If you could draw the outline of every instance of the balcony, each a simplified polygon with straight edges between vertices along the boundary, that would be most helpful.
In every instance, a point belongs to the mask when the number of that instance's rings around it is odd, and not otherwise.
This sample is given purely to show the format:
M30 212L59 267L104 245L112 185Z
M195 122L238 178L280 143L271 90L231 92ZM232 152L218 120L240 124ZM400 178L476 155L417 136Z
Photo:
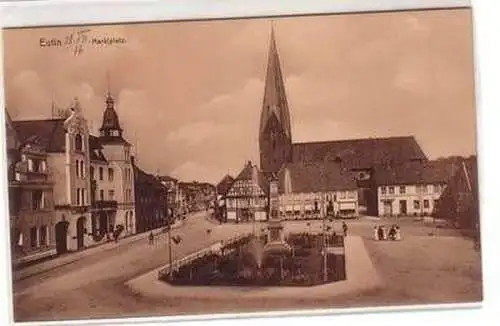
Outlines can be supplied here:
M117 201L113 200L98 200L92 203L92 209L96 209L101 210L105 209L116 210L117 208Z

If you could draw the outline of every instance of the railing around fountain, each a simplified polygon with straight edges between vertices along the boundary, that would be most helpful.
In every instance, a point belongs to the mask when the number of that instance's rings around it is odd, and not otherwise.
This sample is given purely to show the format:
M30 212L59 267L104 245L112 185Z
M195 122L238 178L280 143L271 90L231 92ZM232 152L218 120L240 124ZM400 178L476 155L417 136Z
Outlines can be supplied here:
M223 248L225 248L250 236L250 234L244 234L229 239L227 240L215 243L208 247L188 255L173 262L172 261L172 265L168 264L163 268L158 271L158 279L161 279L169 275L173 271L179 270L181 267L207 255L220 253Z

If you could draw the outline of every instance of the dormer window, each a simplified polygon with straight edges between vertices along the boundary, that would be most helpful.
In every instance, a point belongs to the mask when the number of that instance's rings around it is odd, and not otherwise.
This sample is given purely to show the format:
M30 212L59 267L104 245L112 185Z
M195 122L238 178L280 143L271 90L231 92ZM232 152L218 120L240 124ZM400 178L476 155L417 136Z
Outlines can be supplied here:
M78 133L75 137L75 150L78 151L83 151L83 139L81 135L79 134Z

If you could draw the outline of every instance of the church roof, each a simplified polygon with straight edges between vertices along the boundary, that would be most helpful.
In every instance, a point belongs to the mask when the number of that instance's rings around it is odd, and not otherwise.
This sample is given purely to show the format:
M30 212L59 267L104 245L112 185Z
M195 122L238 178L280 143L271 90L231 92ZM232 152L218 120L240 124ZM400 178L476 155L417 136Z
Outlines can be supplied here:
M20 142L23 143L32 140L33 135L37 137L37 143L44 147L47 152L65 152L65 138L64 119L59 118L57 119L33 120L12 121L12 125L16 132Z
M274 114L280 123L282 125L287 136L291 139L291 127L290 116L283 77L281 69L279 56L274 33L274 29L272 29L271 34L269 53L263 102L263 108L261 113L260 128L260 133L263 133L271 116Z
M296 163L288 163L283 166L278 173L278 189L281 194L289 191L293 193L311 193L332 191L353 190L357 189L357 185L355 175L350 171L343 168L340 164L333 162L300 162Z
M378 164L396 164L409 161L420 160L426 161L428 159L413 136L405 137L371 138L361 139L298 143L293 143L292 154L293 162L333 161L338 162L352 169L369 169Z

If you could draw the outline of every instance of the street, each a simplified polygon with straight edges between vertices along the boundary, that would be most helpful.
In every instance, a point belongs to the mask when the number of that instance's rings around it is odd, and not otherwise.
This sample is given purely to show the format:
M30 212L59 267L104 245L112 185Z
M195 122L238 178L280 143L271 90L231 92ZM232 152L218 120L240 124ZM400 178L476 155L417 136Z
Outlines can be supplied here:
M89 256L47 272L20 280L14 286L15 320L22 321L133 317L209 313L242 312L276 309L347 307L391 304L424 303L444 301L448 303L453 300L457 302L477 301L481 299L481 287L479 255L473 251L470 241L455 235L453 230L442 230L439 237L428 235L432 228L402 221L403 241L396 243L371 241L373 221L365 219L348 221L349 231L361 237L372 260L387 285L383 288L364 293L356 293L327 297L322 300L307 300L302 298L225 300L221 298L212 300L175 297L160 299L149 298L135 293L124 285L128 281L167 264L169 260L167 234L156 236L154 245L149 244L147 237L140 241L129 243ZM179 235L183 240L173 247L174 260L218 241L252 230L252 224L217 224L210 221L201 213L186 219L185 224L172 232L172 236ZM322 221L286 222L286 229L296 231L319 230ZM450 255L450 250L460 250L461 255ZM446 270L447 280L437 277Z

